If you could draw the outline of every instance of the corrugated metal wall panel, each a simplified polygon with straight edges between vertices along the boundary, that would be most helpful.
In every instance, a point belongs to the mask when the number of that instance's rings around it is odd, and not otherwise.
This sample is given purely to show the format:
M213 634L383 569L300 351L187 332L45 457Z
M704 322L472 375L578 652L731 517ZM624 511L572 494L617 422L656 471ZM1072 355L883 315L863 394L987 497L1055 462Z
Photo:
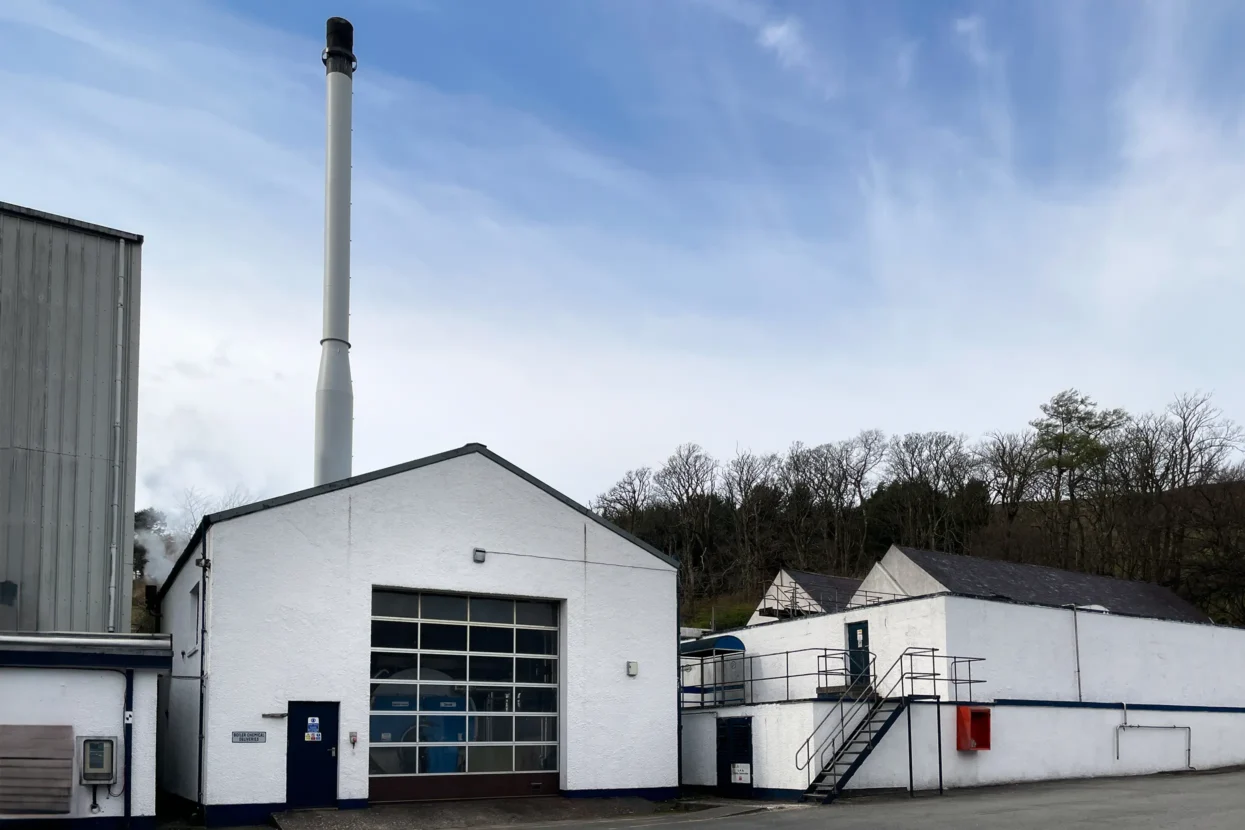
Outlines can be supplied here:
M0 204L0 580L18 584L16 601L0 605L0 629L106 631L110 544L116 533L111 517L117 306L122 244L126 266L123 327L126 335L122 369L121 536L116 567L116 630L129 630L136 439L141 238Z

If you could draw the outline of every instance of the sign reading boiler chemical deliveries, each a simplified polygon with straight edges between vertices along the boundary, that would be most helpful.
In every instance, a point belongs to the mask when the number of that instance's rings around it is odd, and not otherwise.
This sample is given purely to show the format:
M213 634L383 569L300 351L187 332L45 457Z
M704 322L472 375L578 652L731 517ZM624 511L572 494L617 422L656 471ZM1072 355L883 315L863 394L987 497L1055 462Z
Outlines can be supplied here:
M260 731L234 731L232 734L232 743L266 743L266 732Z

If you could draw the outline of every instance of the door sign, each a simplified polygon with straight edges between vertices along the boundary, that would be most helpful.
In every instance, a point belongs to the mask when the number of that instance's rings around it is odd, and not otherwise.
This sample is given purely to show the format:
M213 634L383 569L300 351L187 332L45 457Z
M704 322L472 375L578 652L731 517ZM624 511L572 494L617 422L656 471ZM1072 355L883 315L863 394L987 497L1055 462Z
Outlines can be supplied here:
M731 784L751 784L751 765L748 763L733 763L731 766Z

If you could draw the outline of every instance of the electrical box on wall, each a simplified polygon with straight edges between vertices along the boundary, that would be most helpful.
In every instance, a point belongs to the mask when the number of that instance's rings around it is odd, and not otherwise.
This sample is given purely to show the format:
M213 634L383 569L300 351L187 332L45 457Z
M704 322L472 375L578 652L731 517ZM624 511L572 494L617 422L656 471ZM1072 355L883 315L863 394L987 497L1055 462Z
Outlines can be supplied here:
M115 755L116 737L87 737L82 739L82 751L80 765L80 782L86 785L110 785L116 783Z
M957 751L982 751L991 749L991 709L984 707L960 706L957 710Z

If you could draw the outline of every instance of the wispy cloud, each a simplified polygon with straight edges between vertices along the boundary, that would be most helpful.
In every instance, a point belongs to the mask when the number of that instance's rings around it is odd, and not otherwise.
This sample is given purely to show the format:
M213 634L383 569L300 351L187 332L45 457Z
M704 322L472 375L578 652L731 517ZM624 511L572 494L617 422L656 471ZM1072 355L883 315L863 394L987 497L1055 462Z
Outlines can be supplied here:
M1128 27L1128 48L1096 51L1075 64L1080 83L1045 83L1066 41L1002 16L864 23L845 41L820 7L719 1L655 21L631 4L587 10L598 24L556 37L552 19L539 44L551 67L527 52L508 62L485 37L468 4L443 4L420 31L386 44L383 16L358 29L352 342L357 403L355 470L370 469L479 439L585 500L630 466L659 461L677 441L697 439L715 451L834 439L862 428L983 430L1022 424L1049 393L1076 384L1110 405L1159 406L1176 390L1215 389L1227 411L1245 417L1235 357L1245 345L1235 316L1245 297L1235 264L1245 259L1245 166L1238 149L1245 108L1194 66L1213 43L1210 20ZM292 13L289 32L201 4L6 2L0 24L17 33L0 58L3 199L145 233L140 452L142 500L171 505L183 487L275 493L308 484L320 304L323 75L315 26ZM1099 97L1065 101L1093 117L1065 144L1047 98L1087 95L1087 78ZM437 75L436 48L468 53L480 76ZM1086 19L1087 33L1125 30L1118 19ZM577 55L603 50L626 59L579 65Z

